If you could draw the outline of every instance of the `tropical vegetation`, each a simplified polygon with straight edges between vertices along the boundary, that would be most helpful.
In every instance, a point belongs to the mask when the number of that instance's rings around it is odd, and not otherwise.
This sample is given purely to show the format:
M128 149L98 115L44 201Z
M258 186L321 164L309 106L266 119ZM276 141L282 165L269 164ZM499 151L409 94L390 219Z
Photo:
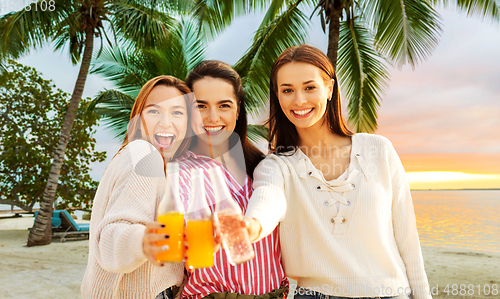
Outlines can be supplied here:
M12 12L0 17L0 61L4 61L8 57L15 59L28 52L46 45L52 45L55 51L67 47L71 60L73 64L80 63L80 69L54 154L53 161L41 204L39 214L29 235L28 246L45 245L51 242L51 224L52 209L70 135L78 111L94 48L94 38L100 39L102 48L104 40L129 41L138 47L151 47L165 40L175 21L169 12L183 11L186 1L177 0L167 1L147 0L143 1L131 0L54 0L54 10L39 11L36 9L41 1L31 3L28 7L21 10Z
M1 128L0 135L0 204L14 205L26 211L31 211L36 203L40 201L45 188L55 148L59 137L57 133L62 129L64 117L69 105L70 95L56 88L52 81L44 80L38 72L33 68L25 66L11 60L6 64L5 69L0 76L0 123ZM106 152L99 152L95 150L96 142L93 136L99 117L95 114L85 113L81 109L77 114L66 152L65 162L62 167L56 195L57 209L69 209L76 208L89 209L98 184L90 175L90 163L103 162L106 157ZM89 98L82 100L81 106L86 106L91 102Z

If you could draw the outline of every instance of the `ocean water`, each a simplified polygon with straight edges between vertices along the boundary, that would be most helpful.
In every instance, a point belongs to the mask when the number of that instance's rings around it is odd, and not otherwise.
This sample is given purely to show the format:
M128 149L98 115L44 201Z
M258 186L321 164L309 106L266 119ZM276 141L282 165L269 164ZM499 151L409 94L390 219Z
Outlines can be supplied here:
M421 245L464 248L474 250L500 252L500 190L466 190L462 191L411 191L412 195Z

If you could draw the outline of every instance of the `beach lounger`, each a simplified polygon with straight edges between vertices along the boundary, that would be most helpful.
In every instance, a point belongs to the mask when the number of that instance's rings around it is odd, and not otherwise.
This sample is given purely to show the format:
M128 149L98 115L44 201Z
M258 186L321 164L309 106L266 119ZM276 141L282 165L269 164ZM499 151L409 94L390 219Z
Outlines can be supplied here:
M59 216L59 210L55 210L54 212L53 210L53 215L51 219L52 228L53 232L55 230L61 229L61 220ZM37 210L34 214L35 219L35 221L37 217L39 212Z
M64 242L71 239L73 240L88 239L89 237L89 224L82 224L76 223L69 213L65 210L54 210L52 217L52 238L60 238L60 242ZM35 211L35 220L38 213Z
M60 210L61 227L66 229L64 232L54 232L52 237L59 237L61 242L64 242L69 239L89 239L89 228L90 224L88 223L84 224L80 224L76 223L69 213L65 210Z

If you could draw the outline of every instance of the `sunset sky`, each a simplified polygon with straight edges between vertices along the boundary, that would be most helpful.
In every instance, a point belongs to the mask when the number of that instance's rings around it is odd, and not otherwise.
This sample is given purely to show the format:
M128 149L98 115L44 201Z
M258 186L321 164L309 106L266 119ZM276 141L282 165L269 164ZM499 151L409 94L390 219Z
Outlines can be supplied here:
M420 63L416 69L404 68L400 70L391 68L390 84L379 110L378 129L375 133L388 137L393 143L405 166L412 189L500 188L500 25L492 25L450 10L441 9L444 30L439 45L429 60ZM206 58L222 60L230 64L234 64L250 44L252 35L257 28L263 15L258 14L238 19L209 46ZM45 78L54 80L58 87L71 94L79 69L70 64L66 51L53 53L48 47L23 58L18 62L37 68ZM99 127L97 135L97 150L108 150L108 159L103 163L93 165L92 176L98 180L119 146L119 141L114 141L104 127ZM322 32L318 18L314 16L308 43L326 52L327 36ZM103 81L98 75L90 75L83 95L92 97L104 88L113 88L111 83Z

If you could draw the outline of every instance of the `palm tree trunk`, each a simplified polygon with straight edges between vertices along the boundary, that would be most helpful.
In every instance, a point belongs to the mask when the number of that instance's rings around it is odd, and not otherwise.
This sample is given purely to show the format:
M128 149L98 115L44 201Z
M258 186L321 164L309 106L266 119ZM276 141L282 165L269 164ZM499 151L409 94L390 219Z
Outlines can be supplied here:
M340 20L342 13L343 8L341 2L337 0L338 1L334 1L330 8L330 14L326 17L330 20L329 23L329 29L328 46L327 55L336 71L339 38L340 24Z
M63 126L57 147L54 154L53 162L46 187L44 191L39 213L33 227L30 231L27 246L33 246L46 245L51 243L52 230L51 225L52 209L55 197L62 165L64 161L65 152L70 136L71 131L82 96L92 57L93 47L93 28L86 29L85 46L82 62L79 73L72 96L64 121Z

